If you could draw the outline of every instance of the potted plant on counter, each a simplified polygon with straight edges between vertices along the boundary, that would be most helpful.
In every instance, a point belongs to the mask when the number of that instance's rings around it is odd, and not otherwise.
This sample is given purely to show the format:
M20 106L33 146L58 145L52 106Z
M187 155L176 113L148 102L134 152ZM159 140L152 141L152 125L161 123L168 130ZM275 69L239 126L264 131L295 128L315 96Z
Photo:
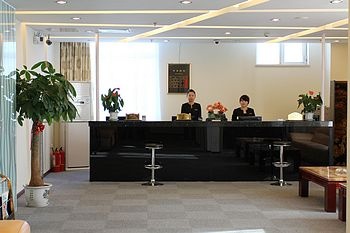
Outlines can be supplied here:
M120 88L115 88L113 89L109 88L107 94L102 94L101 97L102 104L104 108L104 110L108 110L110 114L110 118L109 119L110 121L114 121L118 120L118 111L119 113L124 105L124 101L120 95L119 92Z
M70 82L66 80L62 74L56 72L52 64L47 61L43 61L36 63L30 70L24 65L22 70L16 70L16 110L18 114L17 121L22 127L24 119L28 119L32 120L31 139L31 175L29 185L25 186L26 205L40 207L48 205L48 196L51 184L45 184L41 174L41 164L39 150L39 138L45 127L43 122L46 122L50 125L53 121L68 120L73 120L76 116L77 110L71 101L76 95L75 89Z
M302 104L304 108L302 109L301 113L304 113L305 117L305 120L308 120L312 121L313 120L313 116L315 112L323 103L322 99L319 92L316 96L314 91L309 91L308 93L299 95L298 104L298 109Z

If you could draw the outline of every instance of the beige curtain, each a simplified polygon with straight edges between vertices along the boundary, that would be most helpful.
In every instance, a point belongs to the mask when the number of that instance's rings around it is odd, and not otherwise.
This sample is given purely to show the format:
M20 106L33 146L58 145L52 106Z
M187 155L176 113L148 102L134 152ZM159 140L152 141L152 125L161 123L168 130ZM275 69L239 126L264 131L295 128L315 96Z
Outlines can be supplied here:
M89 43L72 42L61 42L60 45L60 50L61 58L60 56L61 69L61 73L65 76L67 80L72 81L90 81L91 79L90 53Z

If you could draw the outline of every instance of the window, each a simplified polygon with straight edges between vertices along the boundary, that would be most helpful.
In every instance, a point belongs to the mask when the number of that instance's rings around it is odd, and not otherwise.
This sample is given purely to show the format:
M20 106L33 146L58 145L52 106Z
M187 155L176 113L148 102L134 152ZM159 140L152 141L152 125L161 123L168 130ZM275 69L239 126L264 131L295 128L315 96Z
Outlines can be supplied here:
M108 88L120 87L120 94L124 100L124 106L119 114L121 116L125 116L126 113L138 113L147 116L147 120L160 120L159 78L158 57L158 45L154 43L127 43L105 42L100 42L99 47L100 53L99 58L99 93L103 94L107 93ZM100 104L99 119L103 120L109 113L103 109L100 99L97 102Z
M308 53L309 48L307 43L258 43L256 49L256 65L308 65L308 60L309 51Z

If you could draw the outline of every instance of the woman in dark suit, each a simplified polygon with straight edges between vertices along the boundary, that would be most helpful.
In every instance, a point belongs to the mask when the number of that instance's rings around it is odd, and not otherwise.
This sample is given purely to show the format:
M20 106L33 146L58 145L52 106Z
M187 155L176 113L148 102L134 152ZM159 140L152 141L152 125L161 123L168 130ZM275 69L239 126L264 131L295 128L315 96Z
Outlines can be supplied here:
M238 108L234 109L232 116L232 121L234 121L238 120L238 117L241 116L255 116L255 114L254 109L248 107L250 99L249 96L245 95L243 95L239 98L239 102L241 106Z
M181 113L191 113L191 116L192 120L202 120L201 111L201 105L198 103L194 102L196 97L196 93L193 89L189 89L187 92L187 94L188 102L181 105Z

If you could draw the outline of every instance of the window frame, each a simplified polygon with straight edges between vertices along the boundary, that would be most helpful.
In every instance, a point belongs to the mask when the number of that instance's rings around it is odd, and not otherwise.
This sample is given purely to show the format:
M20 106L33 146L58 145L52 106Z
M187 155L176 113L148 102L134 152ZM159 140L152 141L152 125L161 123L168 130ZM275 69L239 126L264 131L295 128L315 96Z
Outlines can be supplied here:
M310 62L309 55L309 43L305 43L301 42L302 46L303 62L285 62L284 58L285 52L285 48L286 44L292 44L290 43L278 43L279 45L279 57L280 63L278 64L257 64L258 56L258 51L257 47L258 43L256 45L256 57L255 66L257 67L261 66L264 67L268 66L273 67L288 67L293 66L293 67L297 66L301 66L305 67L306 66L310 66L309 60Z

